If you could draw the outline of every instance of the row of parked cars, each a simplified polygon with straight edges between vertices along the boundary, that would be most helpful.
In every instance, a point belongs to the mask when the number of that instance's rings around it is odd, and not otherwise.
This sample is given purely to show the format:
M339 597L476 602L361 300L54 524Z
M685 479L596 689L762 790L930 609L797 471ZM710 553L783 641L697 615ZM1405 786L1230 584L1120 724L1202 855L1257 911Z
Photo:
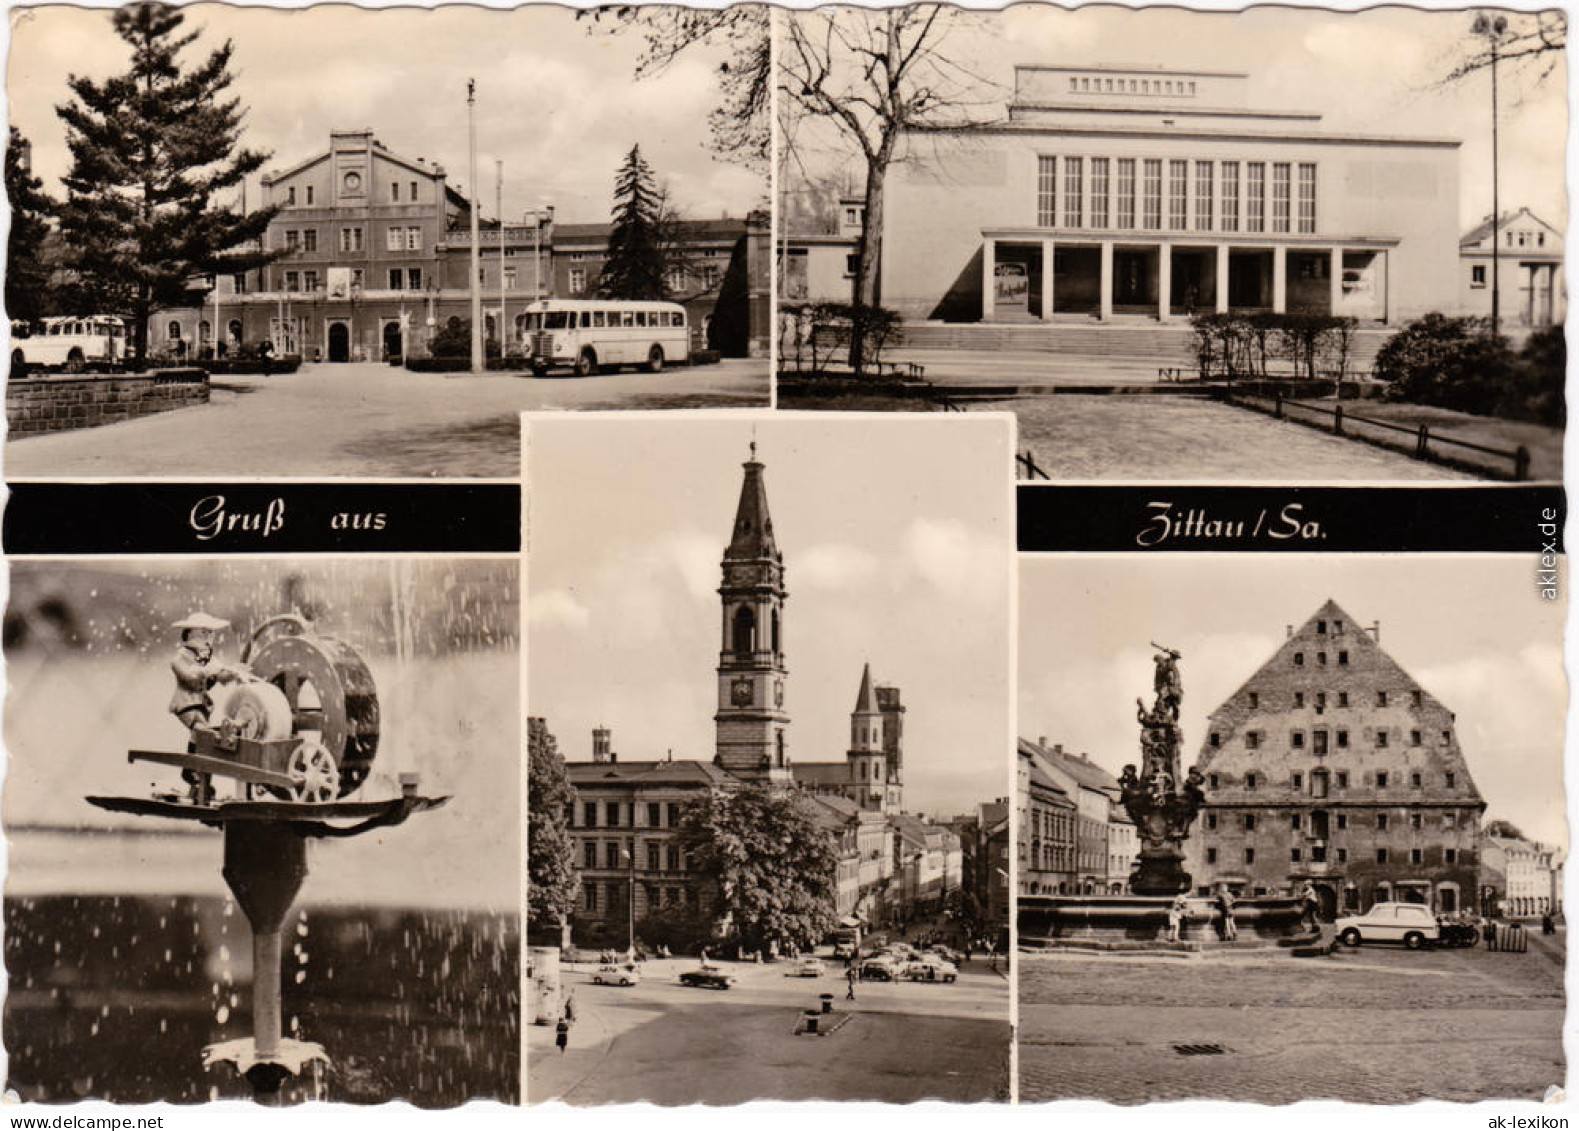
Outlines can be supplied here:
M901 980L951 983L957 980L959 963L963 957L951 948L938 944L920 951L904 942L884 944L860 960L859 975L862 980L885 981L897 981Z
M1340 917L1335 923L1338 940L1344 945L1357 948L1365 943L1399 942L1410 949L1420 949L1427 946L1458 947L1473 947L1480 941L1484 925L1478 917L1454 918L1436 915L1430 908L1422 904L1394 902L1380 902L1362 915Z

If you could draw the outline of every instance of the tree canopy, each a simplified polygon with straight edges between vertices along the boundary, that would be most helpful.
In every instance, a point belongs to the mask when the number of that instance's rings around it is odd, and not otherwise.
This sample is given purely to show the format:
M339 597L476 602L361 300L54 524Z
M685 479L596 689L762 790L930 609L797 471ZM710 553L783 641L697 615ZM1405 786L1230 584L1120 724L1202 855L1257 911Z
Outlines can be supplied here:
M165 4L148 2L120 8L112 16L115 31L132 50L129 70L99 83L82 75L69 78L74 100L57 108L72 157L60 219L70 267L76 271L84 301L105 313L116 312L132 316L132 356L140 362L146 355L148 317L160 308L185 303L191 279L216 272L236 275L270 260L260 240L275 210L246 211L216 198L240 196L245 177L261 168L269 154L239 147L244 113L237 99L225 97L234 77L229 69L234 45L229 40L193 67L184 66L181 54L198 39L197 33L181 34L184 13Z
M612 221L606 260L597 283L597 290L604 297L629 300L661 300L667 297L665 279L668 255L665 235L664 199L637 144L632 146L616 175Z
M771 146L770 110L772 79L771 11L766 5L741 4L717 8L690 8L674 6L611 5L587 13L595 24L614 31L639 30L645 37L645 48L636 65L637 80L661 75L682 55L704 44L724 44L729 54L718 66L720 101L709 114L713 152L720 158L762 171L766 166Z
M1499 9L1494 14L1480 14L1473 18L1467 41L1471 49L1453 65L1442 81L1453 82L1490 67L1494 58L1499 65L1510 64L1519 69L1532 69L1538 82L1552 73L1563 63L1566 47L1566 15L1559 10L1523 13Z
M54 204L43 192L41 180L32 175L28 158L29 147L25 138L15 127L11 127L5 158L5 187L11 210L11 224L8 235L4 298L8 316L13 319L32 320L50 312L50 270L44 255L44 245L49 233L48 217Z
M732 936L749 949L793 943L805 948L819 943L836 922L836 854L833 836L818 824L809 807L815 803L803 795L751 786L715 791L688 804L680 816L679 839L694 872L705 881L704 888L713 898L712 917L728 923Z
M557 742L542 718L529 719L527 904L529 932L556 929L574 912L581 882L574 861L574 845L569 823L570 809L576 799L564 761L557 748Z

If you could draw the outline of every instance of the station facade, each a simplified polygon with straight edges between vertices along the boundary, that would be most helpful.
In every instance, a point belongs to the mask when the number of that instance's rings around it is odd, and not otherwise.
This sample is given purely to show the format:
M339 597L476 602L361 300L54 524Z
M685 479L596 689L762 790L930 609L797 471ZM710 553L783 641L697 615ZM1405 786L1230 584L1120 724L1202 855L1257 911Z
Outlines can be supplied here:
M1250 105L1247 74L1097 67L1020 66L1007 116L1001 122L942 131L911 131L886 181L879 301L913 321L1047 322L1060 317L1168 319L1226 311L1335 314L1386 324L1456 307L1459 142L1453 139L1355 135L1326 129L1319 113L1278 111Z
M193 291L190 305L156 314L150 322L150 349L165 357L191 357L222 342L228 347L267 341L275 353L331 362L374 361L427 353L430 339L453 318L470 321L471 201L452 187L442 165L394 153L365 130L332 131L328 149L263 179L264 205L280 208L264 235L264 250L282 253L274 263L245 273L218 275ZM609 224L555 225L553 209L543 209L503 223L479 217L479 273L486 337L498 341L501 325L513 349L522 342L526 304L542 297L581 297L594 289L606 252ZM748 328L726 352L743 356L766 353L768 307L767 220L761 216L740 219L682 220L674 224L668 279L672 299L686 305L695 348L703 348L720 303L734 303L731 322Z

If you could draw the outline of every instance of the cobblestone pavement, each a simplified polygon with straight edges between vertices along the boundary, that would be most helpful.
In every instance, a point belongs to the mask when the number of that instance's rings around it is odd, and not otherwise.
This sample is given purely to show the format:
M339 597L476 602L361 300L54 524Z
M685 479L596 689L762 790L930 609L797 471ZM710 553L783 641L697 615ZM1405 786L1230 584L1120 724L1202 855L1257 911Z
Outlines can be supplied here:
M551 1026L528 1026L528 1099L532 1104L555 1099L575 1105L628 1102L734 1104L756 1099L909 1102L934 1099L956 1102L1004 1101L1008 1098L1010 1038L1008 982L978 962L965 969L957 985L861 983L855 1004L846 1002L841 967L817 980L785 977L785 965L720 964L739 981L726 992L679 987L675 978L695 960L645 962L640 986L621 988L590 985L584 970L567 974L577 1014L567 1053L557 1052ZM819 1037L793 1035L802 1010L816 1005L820 992L833 992L838 1013L850 1017L835 1033Z
M1275 1103L1328 1099L1380 1104L1435 1099L1464 1102L1493 1098L1540 1099L1549 1085L1563 1083L1563 934L1550 941L1535 936L1527 954L1490 953L1482 949L1416 952L1370 947L1315 960L1282 955L1180 959L1027 956L1020 969L1020 1096L1023 1103L1093 1097L1126 1104L1193 1098ZM1220 1045L1221 1054L1181 1055L1176 1045Z
M656 375L623 371L586 378L421 374L377 364L312 364L289 376L218 378L209 404L105 426L6 442L3 466L8 478L97 476L198 478L255 476L514 477L520 473L519 413L526 410L767 406L771 389L766 361L735 360L695 368L677 367Z
M1299 480L1306 483L1333 480L1470 480L1475 477L1263 414L1202 399L1181 397L1060 395L1022 398L1008 402L982 402L981 410L1013 410L1018 420L1018 450L1031 453L1037 464L1053 479L1153 479L1173 482L1208 479Z

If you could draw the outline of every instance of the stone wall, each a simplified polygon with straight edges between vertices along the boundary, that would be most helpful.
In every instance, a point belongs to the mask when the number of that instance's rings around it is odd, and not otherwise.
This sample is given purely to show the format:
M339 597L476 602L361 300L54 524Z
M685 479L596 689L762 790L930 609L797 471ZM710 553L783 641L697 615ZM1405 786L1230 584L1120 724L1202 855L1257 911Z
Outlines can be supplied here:
M209 403L209 379L201 369L161 369L142 374L88 375L64 374L42 374L9 380L6 387L6 415L11 436L15 438L107 424L165 411Z

